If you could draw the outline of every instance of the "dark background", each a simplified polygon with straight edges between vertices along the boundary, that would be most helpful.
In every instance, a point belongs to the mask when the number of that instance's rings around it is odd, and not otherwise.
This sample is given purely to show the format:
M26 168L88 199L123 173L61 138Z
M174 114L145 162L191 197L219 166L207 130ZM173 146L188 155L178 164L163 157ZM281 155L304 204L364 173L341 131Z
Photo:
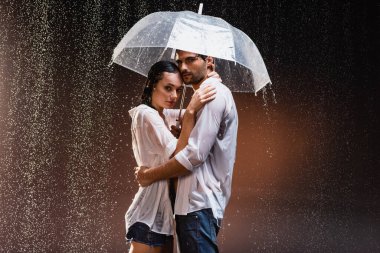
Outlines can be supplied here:
M221 252L380 252L379 168L377 135L379 119L375 104L379 82L379 4L372 4L368 1L257 1L204 1L203 14L221 17L250 36L260 50L274 85L257 94L234 94L239 112L239 131L237 157L233 180L233 191L219 239ZM199 1L19 1L1 0L0 5L0 252L126 252L124 237L124 215L137 189L133 174L134 160L131 147L129 109L137 104L144 78L116 65L109 65L113 49L130 27L147 14L158 11L198 10Z

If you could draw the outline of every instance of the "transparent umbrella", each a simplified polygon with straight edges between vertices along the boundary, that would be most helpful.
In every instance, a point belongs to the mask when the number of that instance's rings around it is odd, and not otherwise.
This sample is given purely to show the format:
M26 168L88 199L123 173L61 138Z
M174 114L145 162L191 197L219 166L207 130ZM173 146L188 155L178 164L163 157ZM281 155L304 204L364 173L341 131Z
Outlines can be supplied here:
M115 48L112 57L112 61L131 70L146 76L151 66L156 62L162 60L173 60L176 48L177 49L215 57L215 69L223 79L223 83L229 87L233 92L257 92L266 85L271 82L265 65L261 55L254 43L244 32L232 26L221 18L198 14L190 11L182 11L178 12L156 12L148 15L137 22L127 33Z

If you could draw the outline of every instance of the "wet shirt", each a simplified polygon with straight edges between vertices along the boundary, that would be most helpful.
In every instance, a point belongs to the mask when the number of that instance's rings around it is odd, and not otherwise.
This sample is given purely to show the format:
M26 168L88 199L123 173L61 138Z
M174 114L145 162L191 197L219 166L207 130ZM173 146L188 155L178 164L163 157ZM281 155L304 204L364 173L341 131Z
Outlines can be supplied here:
M143 166L152 167L160 165L169 160L169 158L174 152L178 140L173 136L169 130L169 126L175 122L174 113L164 109L165 121L160 116L158 112L149 106L143 105L139 105L129 111L132 121L131 125L132 141L132 146L135 158L138 166ZM167 180L162 180L154 183L147 187L139 187L138 191L135 196L132 203L125 216L126 228L127 229L136 222L141 222L146 224L150 227L152 231L163 234L173 234L173 214L169 197Z
M179 178L175 206L175 214L184 215L191 212L207 208L212 208L215 218L223 218L225 208L230 198L233 168L235 160L238 122L238 117L236 107L230 90L224 85L214 78L208 78L202 85L209 83L214 83L217 90L217 94L215 99L204 106L197 114L197 120L189 138L188 145L174 157L175 159L193 173Z

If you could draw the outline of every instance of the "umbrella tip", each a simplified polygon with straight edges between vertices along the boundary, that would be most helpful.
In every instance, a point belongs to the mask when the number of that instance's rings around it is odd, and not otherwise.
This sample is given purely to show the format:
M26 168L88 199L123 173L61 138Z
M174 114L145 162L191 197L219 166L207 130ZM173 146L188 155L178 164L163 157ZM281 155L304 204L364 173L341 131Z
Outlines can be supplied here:
M111 59L107 66L109 69L113 63L113 60Z
M202 15L203 7L203 3L200 3L199 5L198 14Z

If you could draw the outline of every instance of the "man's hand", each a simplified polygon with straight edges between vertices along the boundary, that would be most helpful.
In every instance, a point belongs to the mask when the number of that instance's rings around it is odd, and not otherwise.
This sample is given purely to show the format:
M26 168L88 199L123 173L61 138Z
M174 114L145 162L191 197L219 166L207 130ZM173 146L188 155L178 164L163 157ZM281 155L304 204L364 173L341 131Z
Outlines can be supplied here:
M153 181L148 179L147 176L146 171L150 169L149 168L144 166L139 166L141 167L135 167L135 176L137 183L138 181L139 186L144 187L151 185L153 182Z

